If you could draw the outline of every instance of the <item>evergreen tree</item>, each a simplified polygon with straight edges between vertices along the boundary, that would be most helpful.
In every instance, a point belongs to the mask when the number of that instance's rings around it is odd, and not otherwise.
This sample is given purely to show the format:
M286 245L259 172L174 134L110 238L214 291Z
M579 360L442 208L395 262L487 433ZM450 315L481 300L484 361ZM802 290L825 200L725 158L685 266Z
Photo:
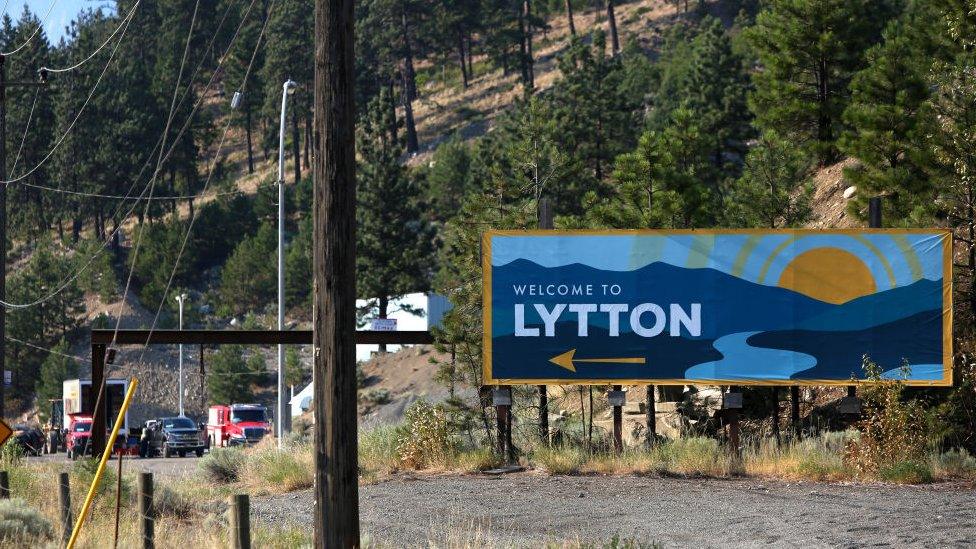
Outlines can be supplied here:
M36 383L36 391L38 408L45 420L47 411L51 409L47 401L62 398L63 383L65 380L78 378L80 370L76 361L68 355L70 349L66 340L62 338L51 350L47 357L40 366L40 374Z
M262 224L254 236L244 239L236 248L224 266L221 275L220 293L223 311L235 315L262 310L267 306L274 303L277 285L276 264L274 260L277 253L277 231L271 224Z
M251 386L254 373L248 366L243 356L243 347L239 345L224 345L219 348L209 361L210 367L207 378L210 401L221 403L244 403L253 401L254 393Z
M929 138L929 118L923 114L929 95L928 74L932 60L908 35L902 21L896 21L886 29L884 43L869 50L867 56L869 65L855 76L851 84L851 101L843 115L849 129L843 136L840 144L843 152L858 159L858 164L845 170L845 177L859 188L850 206L851 212L864 218L867 212L867 201L871 196L885 195L883 219L892 224L899 224L913 218L912 213L922 203L930 203L933 195L932 181L926 169L931 164Z
M464 198L475 186L471 173L472 154L469 146L456 136L436 147L425 173L427 200L431 207L429 211L430 218L439 221L444 221L457 213Z
M229 93L241 92L240 104L232 114L235 124L244 130L246 147L248 174L254 173L254 127L260 116L260 111L264 104L265 84L261 79L265 48L259 46L264 20L262 6L257 3L248 11L232 0L225 0L221 3L231 4L227 9L235 10L233 19L241 26L236 42L229 49L224 61L225 83Z
M751 97L751 107L760 129L775 131L786 139L808 148L823 165L837 157L836 142L843 128L841 116L849 100L848 85L855 72L864 67L864 51L879 39L879 33L894 9L889 3L864 0L770 0L758 15L754 26L746 31L763 68L753 73L754 92Z
M301 178L301 128L310 129L311 117L311 97L313 74L313 20L309 15L314 11L311 0L281 0L276 6L268 23L261 79L264 85L264 117L273 121L265 137L275 144L273 148L277 150L278 133L283 83L290 79L299 84L288 103L288 124L291 130L290 143L294 166L294 183L298 183ZM310 159L306 156L304 164L308 167Z
M748 153L742 174L727 197L723 215L726 226L747 228L764 227L770 228L799 226L810 218L810 197L812 188L810 162L805 154L772 132L767 132Z
M391 129L395 127L391 96L384 90L371 104L361 125L357 149L359 160L357 183L357 251L358 295L372 300L381 319L387 317L389 300L408 293L427 290L431 271L432 235L423 218L422 190L412 181L399 161L402 149Z

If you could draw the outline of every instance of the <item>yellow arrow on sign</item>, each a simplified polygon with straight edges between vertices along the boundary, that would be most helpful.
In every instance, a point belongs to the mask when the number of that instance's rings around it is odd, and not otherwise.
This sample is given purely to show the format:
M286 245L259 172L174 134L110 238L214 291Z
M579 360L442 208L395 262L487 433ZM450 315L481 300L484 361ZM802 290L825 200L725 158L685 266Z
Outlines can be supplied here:
M645 364L646 361L644 357L616 358L586 358L582 359L574 357L576 349L572 349L552 358L548 361L575 373L577 371L573 362L600 363L618 363L641 364Z
M10 438L13 433L12 429L0 418L0 447Z

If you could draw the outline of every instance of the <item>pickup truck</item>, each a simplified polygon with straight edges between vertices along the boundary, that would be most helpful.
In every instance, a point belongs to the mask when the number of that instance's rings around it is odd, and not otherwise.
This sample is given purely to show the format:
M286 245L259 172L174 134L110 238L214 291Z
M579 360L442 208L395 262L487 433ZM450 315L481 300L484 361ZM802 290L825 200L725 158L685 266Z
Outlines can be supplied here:
M199 458L203 455L205 447L204 438L197 426L192 420L186 417L167 417L156 420L149 420L143 430L143 435L140 445L140 457L150 457L158 455L168 458L175 454L184 457L189 453L195 453Z

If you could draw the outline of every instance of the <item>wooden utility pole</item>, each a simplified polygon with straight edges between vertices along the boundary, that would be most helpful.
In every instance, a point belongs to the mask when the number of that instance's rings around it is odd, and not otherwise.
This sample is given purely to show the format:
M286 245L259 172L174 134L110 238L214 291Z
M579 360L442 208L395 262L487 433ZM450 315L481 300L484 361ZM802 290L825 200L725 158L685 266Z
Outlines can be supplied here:
M329 548L359 548L357 401L355 365L356 233L355 219L356 203L354 130L355 126L354 93L354 0L315 0L313 198L313 342L315 507L314 514L314 546Z

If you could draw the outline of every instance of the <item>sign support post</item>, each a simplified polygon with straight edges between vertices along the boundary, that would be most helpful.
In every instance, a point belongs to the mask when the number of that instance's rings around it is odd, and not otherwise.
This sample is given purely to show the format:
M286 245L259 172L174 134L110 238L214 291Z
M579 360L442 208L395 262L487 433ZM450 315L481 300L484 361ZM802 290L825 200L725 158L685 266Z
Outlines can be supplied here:
M549 437L548 412L548 407L547 386L543 384L538 385L539 395L539 421L540 437L543 442L548 443ZM539 200L538 215L538 224L540 229L552 230L554 226L551 204L548 198L543 197Z
M616 454L620 455L623 449L622 438L622 405L625 398L621 385L613 385L613 393L610 399L613 409L613 431L614 449Z
M791 428L795 439L800 439L802 436L800 422L800 418L799 399L800 395L799 386L790 386L791 421Z

